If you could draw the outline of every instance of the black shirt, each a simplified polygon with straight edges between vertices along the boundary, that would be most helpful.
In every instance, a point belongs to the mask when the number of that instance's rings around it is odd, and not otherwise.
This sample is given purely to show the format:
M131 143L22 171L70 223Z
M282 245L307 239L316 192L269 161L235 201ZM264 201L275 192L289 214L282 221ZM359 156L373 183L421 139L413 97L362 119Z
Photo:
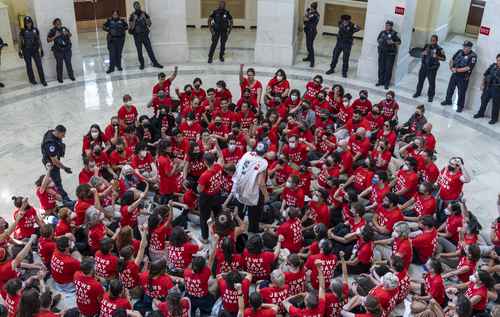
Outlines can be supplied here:
M484 74L484 79L486 83L486 86L491 88L495 88L500 91L500 67L498 67L496 63L493 63L486 71Z
M130 30L132 34L136 35L137 34L144 34L149 32L148 20L150 20L149 16L146 12L142 11L136 12L138 11L134 11L131 15L129 19L129 23L135 21L135 24L134 29Z
M379 52L386 53L392 55L396 55L398 50L398 49L397 45L402 43L396 31L393 30L389 31L385 31L385 30L381 32L380 33L377 39L379 45L378 46ZM393 40L391 44L388 43L389 40Z
M39 48L40 48L40 34L38 29L34 27L30 29L22 29L20 32L20 37L23 39L22 44L21 50L29 49L31 50L35 50Z
M344 24L343 21L339 21L339 28L337 36L339 42L352 44L353 40L353 34L360 31L360 27L351 22L347 23L349 24Z
M71 48L72 44L69 35L64 35L63 33L65 30L68 34L70 33L68 29L64 26L60 28L59 29L55 27L50 30L47 36L49 38L53 38L56 34L57 31L62 34L55 39L54 40L54 44L52 48L52 50L61 50Z
M228 10L219 8L215 10L214 10L210 16L213 22L212 23L214 29L218 31L223 30L227 30L232 24L233 18Z
M470 50L469 54L465 54L465 53L462 48L454 54L452 64L453 67L456 68L470 67L470 71L463 73L457 73L455 74L460 75L469 76L470 75L477 62L477 56L475 52Z
M434 57L434 53L435 54L439 57L446 58L446 56L443 49L438 45L428 44L426 44L423 50L427 53L426 55L422 55L422 64L430 69L435 69L439 68L440 64L440 60Z
M65 144L60 139L55 137L53 133L56 130L48 130L44 136L41 144L42 162L45 164L52 161L50 161L50 157L55 157L59 159L65 155Z
M307 32L317 32L317 26L319 22L320 18L320 17L319 13L315 10L313 11L309 9L308 10L306 14L307 18L308 16L308 21L304 21L304 31Z
M107 33L108 31L108 36L113 37L124 37L125 35L125 31L127 30L128 26L127 22L123 19L116 19L110 18L104 23L103 28Z

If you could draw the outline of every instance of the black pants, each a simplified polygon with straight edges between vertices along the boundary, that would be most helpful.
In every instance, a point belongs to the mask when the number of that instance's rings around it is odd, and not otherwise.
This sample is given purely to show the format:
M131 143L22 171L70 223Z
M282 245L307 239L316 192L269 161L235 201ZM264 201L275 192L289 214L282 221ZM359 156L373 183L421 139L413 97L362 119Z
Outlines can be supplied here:
M195 297L188 294L187 296L190 300L191 304L191 316L196 316L196 312L199 308L200 312L200 316L202 317L206 316L210 316L213 306L214 302L215 304L215 299L210 293L206 296L201 298L199 297Z
M220 195L208 195L204 193L200 193L198 200L199 207L200 213L200 222L202 234L202 238L206 240L209 236L209 230L207 222L211 216L213 211L214 216L216 216L222 211Z
M74 74L71 61L72 55L72 51L69 47L68 49L57 49L53 51L56 60L56 64L57 80L62 82L63 78L63 61L66 66L67 74L70 79L74 79Z
M342 42L338 40L335 47L333 51L332 59L330 67L331 69L335 69L336 68L341 52L343 55L343 61L342 74L345 75L348 73L350 55L352 47L352 43L342 43Z
M125 39L125 37L111 37L108 41L108 47L110 58L110 62L109 69L114 70L116 66L119 69L123 68L122 67L122 53L124 45Z
M248 206L244 205L237 201L240 217L242 220L246 212L248 215L248 221L249 223L248 232L253 233L259 233L260 229L260 224L262 215L262 211L264 207L264 196L259 191L259 200L257 206Z
M154 54L151 43L148 33L142 33L138 34L134 34L134 40L137 51L138 58L141 66L144 66L145 63L143 54L142 50L142 46L144 45L150 60L153 65L159 64Z
M451 77L448 85L446 98L445 102L451 103L455 88L458 88L458 101L457 108L461 110L464 108L465 103L466 93L468 86L469 80L462 74L453 73Z
M306 40L306 46L308 53L307 57L312 64L313 62L314 64L315 60L314 43L317 33L316 31L307 31L305 32Z
M428 69L426 66L422 65L420 70L419 72L419 76L416 90L416 94L420 95L422 92L423 87L426 77L428 80L429 86L427 96L431 98L435 96L436 77L438 69Z
M491 117L492 121L498 121L499 112L500 108L500 92L498 91L500 88L493 88L489 87L491 88L485 88L481 96L481 106L478 113L481 115L484 115L488 104L490 100L493 100L492 107L492 115Z
M69 196L68 195L64 189L62 184L60 168L53 166L49 174L58 192L62 197L64 202L69 200Z
M221 58L224 57L226 45L227 39L228 41L228 35L227 30L215 30L212 34L212 41L209 53L209 58L212 59L214 55L217 45L220 38L220 53L219 55Z
M40 80L41 82L45 82L45 78L42 63L38 48L37 50L30 49L26 49L22 51L24 58L25 61L28 78L30 82L35 82L35 76L33 70L32 64L32 60L34 60Z
M385 86L389 86L392 78L393 69L395 61L396 55L392 53L380 52L379 51L378 60L378 83L383 85Z

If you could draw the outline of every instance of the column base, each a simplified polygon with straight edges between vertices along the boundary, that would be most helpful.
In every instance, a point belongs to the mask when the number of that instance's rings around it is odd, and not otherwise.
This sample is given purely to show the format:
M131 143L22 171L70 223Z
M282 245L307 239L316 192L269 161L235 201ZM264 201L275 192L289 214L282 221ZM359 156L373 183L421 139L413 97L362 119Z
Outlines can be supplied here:
M173 42L163 43L152 43L153 49L156 57L159 62L167 64L171 63L175 63L186 62L189 60L189 48L187 42ZM147 60L147 53L145 57ZM208 48L207 53L208 55Z

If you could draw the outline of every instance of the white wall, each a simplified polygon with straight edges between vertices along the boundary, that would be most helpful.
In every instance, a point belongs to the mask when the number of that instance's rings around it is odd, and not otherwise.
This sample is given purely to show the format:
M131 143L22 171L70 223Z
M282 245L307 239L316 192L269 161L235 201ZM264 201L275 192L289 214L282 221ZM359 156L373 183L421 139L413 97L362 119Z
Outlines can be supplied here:
M450 25L450 32L455 33L461 34L465 33L465 31L471 0L455 0L453 7L453 14Z
M445 40L450 30L450 26L453 15L454 3L457 1L464 1L462 0L418 0L416 17L412 42L412 46L422 46L427 43L432 34L437 34L441 40Z

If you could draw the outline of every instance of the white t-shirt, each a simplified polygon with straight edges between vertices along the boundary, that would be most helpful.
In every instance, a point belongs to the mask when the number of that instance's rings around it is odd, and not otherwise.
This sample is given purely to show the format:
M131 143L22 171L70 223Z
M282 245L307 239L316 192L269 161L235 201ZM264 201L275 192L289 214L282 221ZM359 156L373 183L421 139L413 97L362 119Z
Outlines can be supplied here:
M233 176L233 185L232 192L241 204L251 206L257 206L259 199L258 175L266 170L268 165L267 161L255 152L246 152L236 165L236 170Z

